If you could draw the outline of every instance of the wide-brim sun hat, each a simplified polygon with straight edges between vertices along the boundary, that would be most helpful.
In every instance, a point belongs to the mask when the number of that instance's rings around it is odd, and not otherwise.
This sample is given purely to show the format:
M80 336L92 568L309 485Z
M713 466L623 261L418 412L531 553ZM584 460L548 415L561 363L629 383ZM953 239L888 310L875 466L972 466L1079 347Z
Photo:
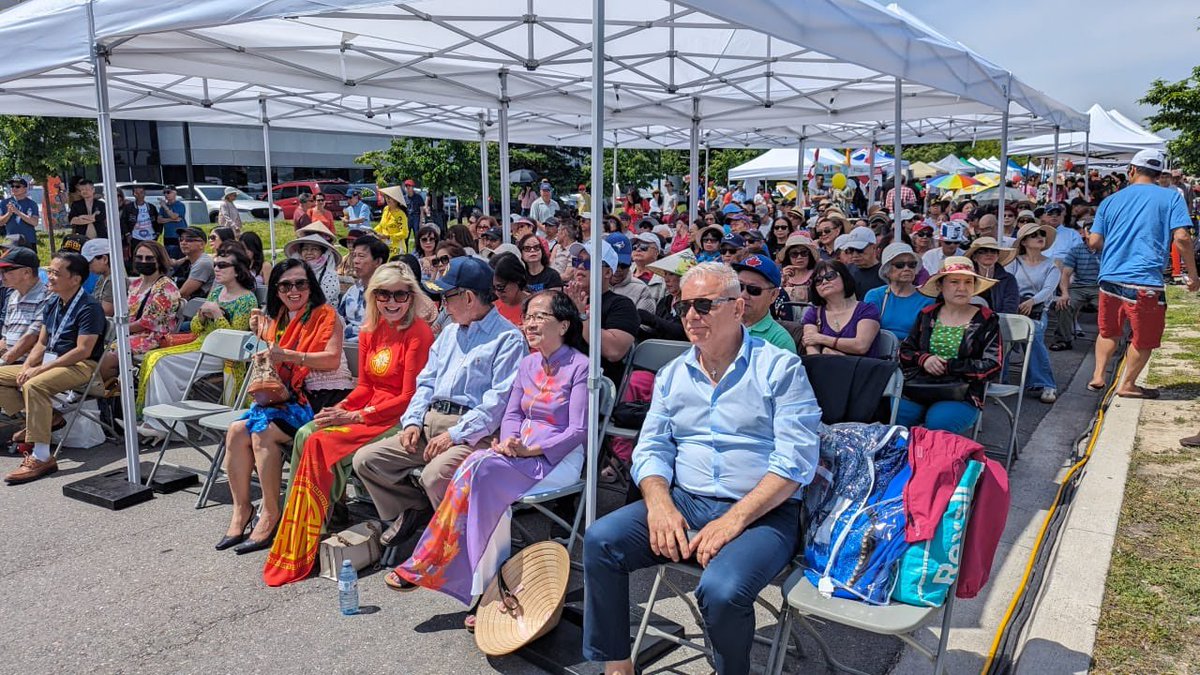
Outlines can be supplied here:
M815 265L815 262L819 260L819 250L816 243L809 237L802 234L792 234L787 239L782 251L782 259L781 264L786 265L790 254L790 249L799 246L803 246L809 250Z
M570 572L570 557L564 546L555 542L544 541L526 547L507 561L481 597L476 616L475 639L479 650L490 656L503 656L514 652L549 632L557 625L563 608Z
M883 249L880 260L880 266L878 274L883 281L888 282L887 271L890 271L889 266L894 259L902 255L910 255L917 261L918 265L916 272L919 273L921 260L909 244L902 242L893 242Z
M322 223L324 222L316 221L302 227L295 232L299 237L303 237L311 235L317 235L322 237L327 241L331 243L336 239L335 233Z
M973 295L978 295L995 285L996 280L987 278L980 275L975 271L974 264L970 259L962 256L949 256L943 260L942 265L938 273L934 274L922 285L918 289L923 295L936 298L941 294L941 281L943 277L952 274L970 275L975 281Z
M699 245L707 232L711 232L717 236L720 241L725 237L725 230L720 225L710 225L699 229L695 235L695 243Z
M331 255L335 265L340 263L342 256L336 248L319 234L310 234L292 240L285 246L284 250L285 256L299 258L299 249L306 244L311 244L319 246L325 249Z
M1003 267L1010 263L1016 256L1016 249L1011 247L1006 247L1002 245L993 237L984 236L974 240L966 252L965 256L972 259L975 254L981 249L993 249L999 251L998 265Z
M1054 245L1057 234L1056 229L1049 225L1035 222L1026 224L1019 229L1013 246L1019 250L1022 240L1028 236L1040 230L1044 232L1046 237L1046 243L1043 251L1048 250Z
M669 273L681 276L697 264L697 260L695 254L689 249L688 248L650 263L646 268L660 275Z

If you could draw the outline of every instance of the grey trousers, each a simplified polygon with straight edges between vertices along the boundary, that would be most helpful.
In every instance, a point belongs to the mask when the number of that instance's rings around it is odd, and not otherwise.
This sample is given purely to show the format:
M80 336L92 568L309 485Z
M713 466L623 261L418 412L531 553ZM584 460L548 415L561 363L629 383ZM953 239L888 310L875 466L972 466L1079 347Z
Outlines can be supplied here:
M1072 343L1074 339L1074 324L1081 309L1086 306L1098 307L1099 301L1099 286L1090 286L1078 287L1072 286L1069 290L1069 302L1067 307L1063 309L1054 308L1051 313L1055 323L1051 338L1051 344L1058 342Z
M407 510L436 508L441 502L452 477L459 466L477 448L466 445L454 445L435 457L427 465L422 455L427 440L444 432L456 423L460 416L428 411L424 419L423 434L416 451L410 454L401 449L400 434L368 444L354 454L353 465L355 472L363 482L382 520L393 521ZM421 471L419 486L412 481L410 475L413 469L419 467ZM491 438L480 441L478 447L489 447Z

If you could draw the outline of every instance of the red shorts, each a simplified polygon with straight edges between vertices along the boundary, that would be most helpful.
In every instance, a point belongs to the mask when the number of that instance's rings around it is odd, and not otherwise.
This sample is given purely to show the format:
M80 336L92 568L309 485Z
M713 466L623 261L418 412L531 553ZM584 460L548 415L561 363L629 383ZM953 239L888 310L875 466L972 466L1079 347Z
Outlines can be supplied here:
M1122 289L1132 294L1136 292L1136 300L1116 296L1103 290L1099 294L1098 324L1100 336L1111 339L1119 339L1123 333L1125 320L1128 320L1132 330L1131 344L1138 350L1151 350L1160 347L1165 326L1166 306L1165 291Z

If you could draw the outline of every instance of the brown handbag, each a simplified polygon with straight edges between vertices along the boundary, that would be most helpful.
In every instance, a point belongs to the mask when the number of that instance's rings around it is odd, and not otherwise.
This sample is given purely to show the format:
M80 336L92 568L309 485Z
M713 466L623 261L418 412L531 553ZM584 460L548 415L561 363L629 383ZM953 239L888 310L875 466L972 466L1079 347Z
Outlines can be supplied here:
M271 406L283 403L291 399L292 394L286 383L278 375L270 357L269 348L256 353L253 357L249 368L247 392L259 406ZM260 334L259 338L266 342Z

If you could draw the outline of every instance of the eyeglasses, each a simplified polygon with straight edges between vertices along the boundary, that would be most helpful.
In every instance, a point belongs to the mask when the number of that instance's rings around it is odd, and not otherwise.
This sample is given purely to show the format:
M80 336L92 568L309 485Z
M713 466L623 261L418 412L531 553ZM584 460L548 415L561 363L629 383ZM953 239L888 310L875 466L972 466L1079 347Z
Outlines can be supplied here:
M233 263L226 261L217 261L213 263L215 269L227 269L235 266ZM148 260L140 258L136 258L137 261L148 261Z
M917 231L912 233L913 238L914 237L928 238L932 237L932 233L928 231Z
M1021 218L1017 220L1018 224L1025 224L1037 222L1035 221L1037 220L1026 217L1025 218Z
M827 228L825 229L821 229L817 230L818 236L826 236L834 233L838 231L837 229L833 228Z
M1045 232L1037 231L1039 232L1032 233L1026 236L1025 239L1045 239L1046 237Z
M896 269L916 269L918 266L918 262L914 260L915 261L902 261L892 262L891 266Z
M788 254L789 259L792 259L806 257L811 257L811 253L805 248L793 248Z
M778 225L771 228L775 231L788 231L791 229L790 226L784 225Z
M134 259L135 262L157 262L157 259L153 256L135 256Z
M425 235L420 237L420 241L430 241L437 242L437 235Z
M523 315L523 319L524 323L544 323L544 322L557 319L553 314L544 312L534 312Z
M744 283L738 283L742 292L747 294L751 297L760 297L763 293L773 289L746 284Z
M439 257L434 257L431 262L435 266L440 267L444 267L450 265L451 257L447 255L444 255Z
M400 290L374 289L373 294L376 301L382 303L393 302L402 303L409 302L412 298L412 291L408 290Z
M524 252L536 252L541 251L541 246L537 244L532 244L534 245L522 246L521 249Z
M718 243L722 240L718 237L703 237L701 240L702 243Z
M571 264L573 268L580 269L586 271L590 270L590 258L585 259L585 258L576 257L571 259Z
M841 276L835 271L828 271L824 273L813 277L818 284L821 284L832 281L839 278Z
M317 198L314 200L318 203L322 203L326 201L324 198Z
M739 249L732 247L721 247L719 252L723 255L732 255L737 253Z
M294 291L303 292L309 290L309 284L307 280L301 279L302 280L290 281L282 281L277 284L278 293L288 293Z
M699 316L706 316L710 314L715 307L732 301L735 298L722 297L713 299L702 298L693 300L681 300L676 303L676 307L679 307L679 316L686 316L693 308Z
M463 290L458 290L447 292L442 294L443 301L448 301L456 297L463 295L467 291Z
M998 255L999 253L998 249L985 248L981 248L976 251L976 255Z
M655 248L651 244L643 242L635 243L631 246L632 251L636 251L643 252L648 251L652 248Z

